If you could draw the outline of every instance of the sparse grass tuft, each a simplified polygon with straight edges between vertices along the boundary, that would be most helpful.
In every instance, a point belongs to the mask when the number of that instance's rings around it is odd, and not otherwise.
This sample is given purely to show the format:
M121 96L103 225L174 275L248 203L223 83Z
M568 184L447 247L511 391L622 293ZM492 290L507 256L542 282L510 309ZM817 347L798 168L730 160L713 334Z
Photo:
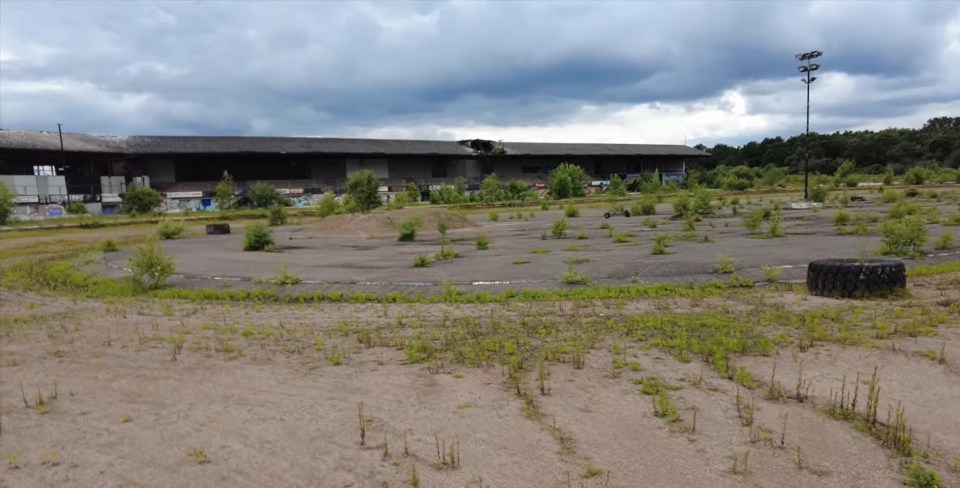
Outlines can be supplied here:
M113 239L107 238L99 244L99 251L105 254L115 252L119 249L116 243Z
M562 217L553 223L551 229L551 233L555 238L560 239L566 236L567 231L569 227L566 217Z
M733 262L728 256L724 255L720 255L718 258L718 263L715 269L715 273L726 274L733 274L736 270Z
M575 206L571 203L568 203L564 209L564 214L566 218L579 218L580 214L579 208Z
M188 456L190 456L196 463L201 465L205 464L209 464L211 462L209 458L203 450L197 447L193 447L187 451Z
M934 250L949 250L955 247L954 237L953 233L948 232L940 235L934 246Z
M550 252L550 249L546 248L536 248L530 251L533 254L546 254Z
M563 272L560 276L561 281L566 284L573 285L589 285L591 282L590 278L584 273L575 269L571 266L568 266L567 270Z
M935 471L928 469L918 462L912 461L908 461L903 464L902 469L905 478L904 485L911 488L941 488L945 487L939 474Z
M492 242L490 238L482 234L477 236L475 240L475 246L477 250L488 250Z
M763 265L761 269L764 276L765 281L769 283L774 283L778 282L780 278L781 270L778 268L767 265Z
M654 236L654 243L652 247L652 254L657 255L661 255L666 254L669 243L671 239L669 235L661 233L659 233Z
M413 267L424 267L428 266L432 262L429 256L423 254L419 254L414 257L413 263Z
M435 261L440 261L452 259L458 257L459 255L456 250L452 244L448 246L443 244L442 243L440 251L435 255Z
M156 235L161 239L166 240L176 239L181 236L185 229L185 223L181 220L170 220L164 219L159 224L156 231Z

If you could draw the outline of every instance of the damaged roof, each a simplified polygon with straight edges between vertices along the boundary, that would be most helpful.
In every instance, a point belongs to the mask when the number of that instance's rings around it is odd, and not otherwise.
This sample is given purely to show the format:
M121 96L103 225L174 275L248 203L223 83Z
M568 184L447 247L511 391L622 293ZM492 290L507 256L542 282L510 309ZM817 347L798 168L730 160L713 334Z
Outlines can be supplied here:
M477 149L475 144L453 141L304 137L179 136L104 136L70 133L63 133L64 151L132 155L169 154L277 153L302 154L372 155L412 155L469 156L495 154ZM683 145L570 143L495 142L495 146L504 148L493 157L514 156L661 156L706 157L708 153ZM58 151L60 147L59 135L55 132L0 130L0 150L21 150Z

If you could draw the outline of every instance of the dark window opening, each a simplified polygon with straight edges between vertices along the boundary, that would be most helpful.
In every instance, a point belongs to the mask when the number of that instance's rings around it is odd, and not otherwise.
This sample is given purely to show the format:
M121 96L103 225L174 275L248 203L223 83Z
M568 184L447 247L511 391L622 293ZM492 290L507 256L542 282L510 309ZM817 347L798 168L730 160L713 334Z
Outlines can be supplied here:
M522 173L527 174L534 174L541 173L543 169L539 166L522 166L521 169Z
M446 178L448 175L448 166L446 161L436 161L432 163L431 174L432 178Z

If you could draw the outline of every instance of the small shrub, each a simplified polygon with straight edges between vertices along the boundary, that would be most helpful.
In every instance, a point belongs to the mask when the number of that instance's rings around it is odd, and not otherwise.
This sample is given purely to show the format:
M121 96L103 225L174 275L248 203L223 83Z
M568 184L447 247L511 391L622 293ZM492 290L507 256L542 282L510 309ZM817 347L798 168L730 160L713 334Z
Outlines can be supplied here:
M446 236L448 230L448 226L446 222L444 221L439 221L437 225L437 229L441 236L444 237Z
M431 262L430 256L420 254L415 257L413 261L413 267L424 267L428 266Z
M552 198L557 199L562 199L586 196L586 186L588 179L585 171L580 167L574 164L564 162L552 170L548 176L548 182L549 192Z
M919 256L928 238L928 232L922 219L916 216L908 216L901 219L886 219L881 227L882 240L878 254L913 257Z
M531 261L520 258L516 258L512 263L512 264L517 265L527 264Z
M322 196L317 209L317 214L320 218L324 218L334 214L341 213L342 209L340 202L337 201L333 192L328 191Z
M291 286L299 283L303 280L285 265L283 265L276 276L272 280L274 284L285 286Z
M243 242L243 251L268 251L273 248L274 244L271 230L264 223L257 223L250 226L246 231Z
M543 201L542 203L541 201L540 208L541 210L545 211L549 210L550 207L548 202L547 201Z
M118 247L116 243L111 238L106 239L100 244L99 249L102 253L110 253L118 251Z
M550 249L546 248L536 248L530 251L533 254L546 254L550 252Z
M380 181L372 170L366 169L355 172L349 176L346 185L347 194L351 197L357 209L363 213L367 212L382 205L382 201L379 193Z
M648 196L643 198L631 207L631 214L648 216L656 214L656 199Z
M659 233L654 236L654 243L652 247L652 254L657 255L662 255L667 253L667 249L670 241L670 235Z
M827 187L820 185L816 185L809 189L809 199L814 202L822 203L826 200L828 193Z
M480 234L475 240L475 246L477 250L487 250L493 241L487 236Z
M835 226L840 227L848 225L852 219L851 213L845 210L838 210L833 217L833 221Z
M718 258L718 263L715 272L723 274L731 274L735 272L735 267L733 262L728 256L724 255L720 255Z
M583 240L588 239L588 237L584 230L580 230L582 231L579 231L576 237L579 240Z
M752 209L743 219L743 227L752 232L758 231L762 225L764 220L764 211L760 209Z
M580 213L579 209L571 203L568 203L564 209L564 213L565 217L570 218L575 218L579 217Z
M251 186L248 194L252 205L256 208L270 208L276 206L284 206L290 204L290 200L279 192L275 186L265 182L258 181Z
M566 234L569 227L566 217L562 217L553 223L551 229L551 233L555 238L559 239L565 237Z
M560 276L561 281L566 284L577 285L589 285L591 281L585 273L577 270L570 265Z
M417 217L412 217L400 223L398 235L398 241L405 242L415 241L417 230L422 226L422 221Z
M764 265L761 269L763 273L765 280L770 283L774 283L779 281L781 270L772 266Z
M630 240L631 234L627 232L622 233L618 233L613 235L612 240L613 243L627 243L631 242Z
M163 286L166 281L175 271L173 260L164 253L153 241L136 248L129 261L133 274L134 281L143 286L149 289L157 289Z
M453 245L441 245L441 249L435 256L435 261L440 261L447 260L455 258L459 256Z
M947 233L941 234L935 244L934 249L937 250L949 250L954 248L955 246L953 233Z
M645 227L653 229L657 228L657 224L655 220L651 217L646 217L642 222L642 223Z
M904 199L904 194L891 190L885 190L880 197L880 203L890 204L895 203Z
M777 238L784 237L784 234L781 228L782 218L782 214L780 208L775 208L771 214L769 219L768 228L766 234L766 238Z
M121 195L122 203L121 208L121 212L127 214L147 214L152 212L162 205L163 199L157 191L151 188L140 188L131 186L127 188L126 192Z
M495 212L490 212L488 215L490 221L495 222L499 221L500 216L499 213Z
M87 207L82 203L77 202L73 202L66 205L66 210L68 214L73 215L84 215L89 213Z
M907 461L903 467L903 472L905 476L904 485L911 488L942 488L945 486L939 474L935 471L930 470L918 462L912 461Z
M269 208L268 213L268 224L271 226L278 226L283 225L287 223L288 217L283 207L278 205L276 205Z
M913 198L918 197L920 193L918 189L914 188L909 188L904 191L904 196L908 198Z
M165 220L167 219L161 221L156 230L156 234L160 239L167 240L175 239L181 236L181 235L185 229L185 224L180 220Z

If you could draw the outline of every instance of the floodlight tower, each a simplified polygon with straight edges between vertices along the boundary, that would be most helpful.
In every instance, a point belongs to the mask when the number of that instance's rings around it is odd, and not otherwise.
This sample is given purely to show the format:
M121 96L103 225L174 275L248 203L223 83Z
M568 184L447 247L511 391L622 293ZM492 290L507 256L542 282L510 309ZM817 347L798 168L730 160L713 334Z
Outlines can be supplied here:
M798 66L798 70L806 76L800 80L806 84L807 97L806 104L806 114L805 151L804 176L804 200L808 200L809 195L808 182L809 150L810 103L810 86L817 78L811 74L820 68L820 64L812 63L810 61L823 55L822 51L811 51L795 55L796 61L807 62L805 64Z

